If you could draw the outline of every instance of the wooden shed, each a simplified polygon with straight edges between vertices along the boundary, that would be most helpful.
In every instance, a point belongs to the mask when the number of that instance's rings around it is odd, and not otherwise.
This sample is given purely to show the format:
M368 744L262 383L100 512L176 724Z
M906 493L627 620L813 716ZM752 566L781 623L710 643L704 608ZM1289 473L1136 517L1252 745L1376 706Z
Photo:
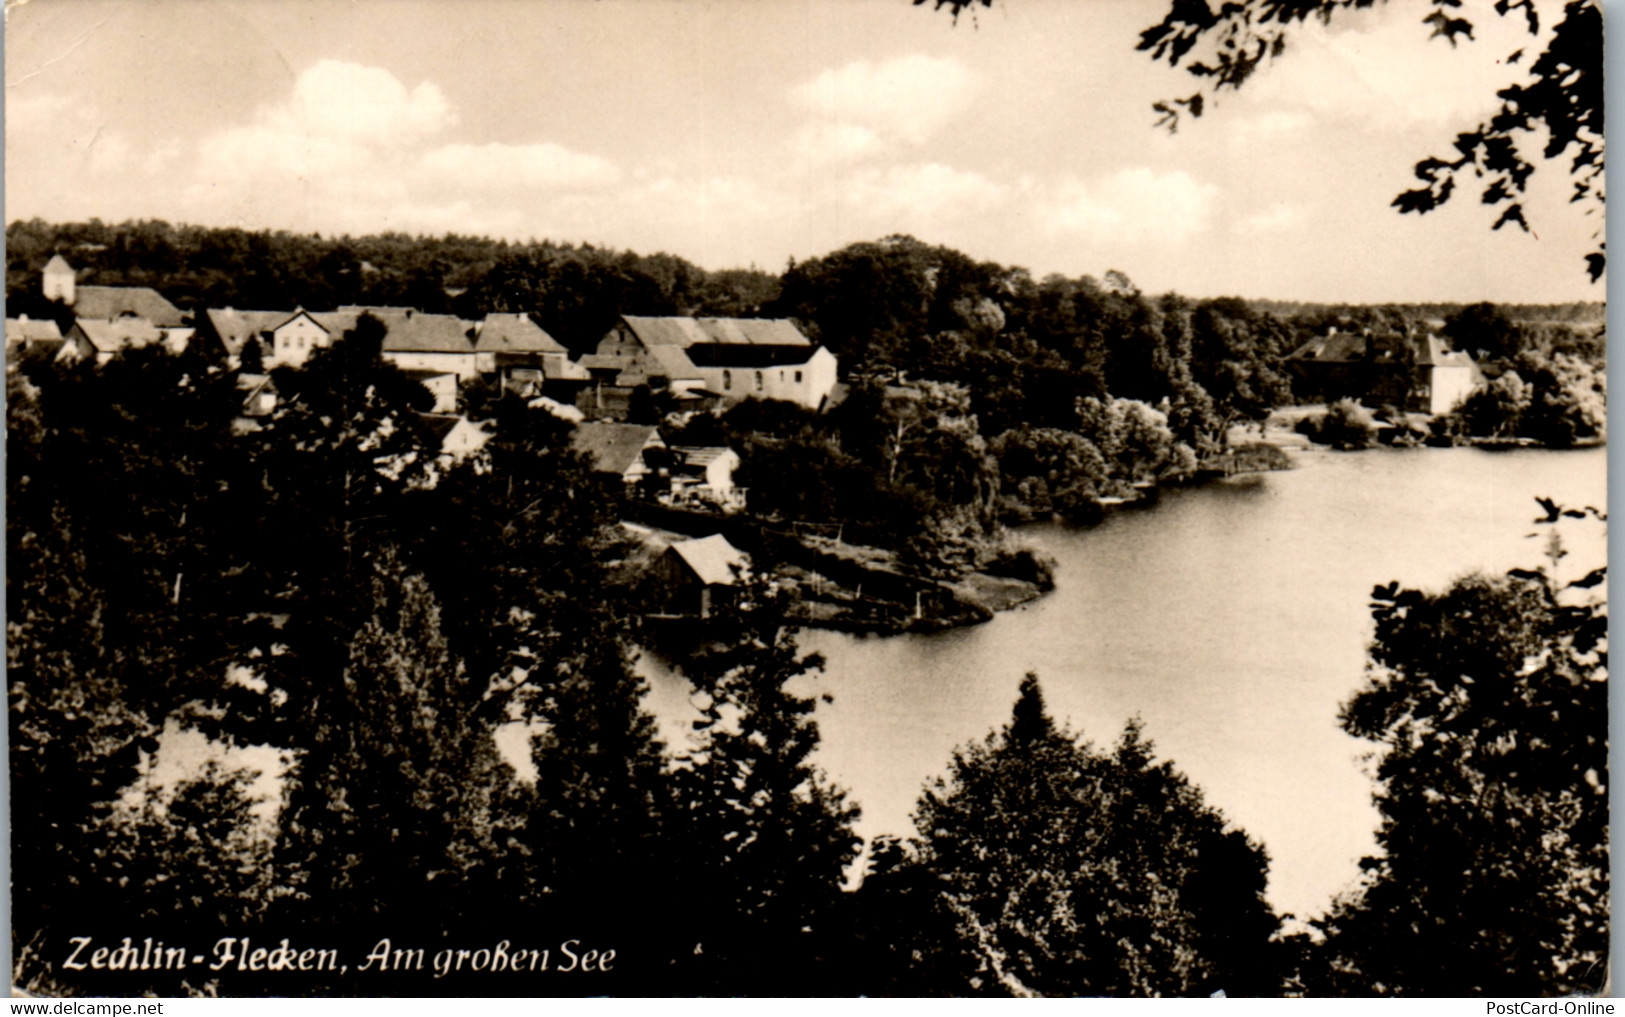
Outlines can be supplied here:
M749 566L749 557L736 548L721 533L707 537L677 542L654 560L645 576L644 584L652 614L707 618L713 609L732 600L739 578Z

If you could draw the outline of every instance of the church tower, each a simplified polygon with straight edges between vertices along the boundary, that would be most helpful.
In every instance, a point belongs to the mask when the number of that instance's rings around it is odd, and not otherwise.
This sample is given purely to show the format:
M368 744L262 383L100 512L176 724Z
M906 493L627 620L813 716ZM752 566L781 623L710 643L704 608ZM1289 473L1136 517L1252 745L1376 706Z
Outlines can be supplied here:
M52 257L43 270L43 294L49 300L58 300L71 307L75 301L75 274L73 268L58 254Z

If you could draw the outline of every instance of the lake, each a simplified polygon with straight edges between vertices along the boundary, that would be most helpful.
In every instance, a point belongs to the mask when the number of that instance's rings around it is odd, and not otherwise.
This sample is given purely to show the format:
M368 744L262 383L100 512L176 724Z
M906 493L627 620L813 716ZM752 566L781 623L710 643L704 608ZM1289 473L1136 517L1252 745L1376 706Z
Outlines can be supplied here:
M1114 742L1128 717L1139 715L1161 758L1171 760L1229 820L1263 843L1272 860L1269 896L1276 909L1305 918L1317 915L1358 876L1357 860L1375 849L1367 744L1347 736L1336 726L1338 707L1360 686L1371 627L1368 604L1372 586L1390 581L1437 590L1464 573L1542 563L1543 540L1528 539L1538 494L1572 505L1606 506L1606 449L1489 451L1463 448L1294 453L1299 468L1166 492L1155 505L1119 511L1092 529L1045 525L1023 528L1020 538L1058 561L1054 593L979 626L929 635L858 637L827 631L803 631L800 645L827 658L824 673L803 688L834 697L816 712L823 738L816 760L864 808L859 833L912 835L911 811L924 783L945 769L953 749L1006 723L1023 672L1037 671L1052 714L1098 745ZM686 681L645 658L651 703L670 745L683 745L691 713ZM1562 570L1576 578L1603 560L1605 541L1595 524L1574 523L1564 531L1572 553Z

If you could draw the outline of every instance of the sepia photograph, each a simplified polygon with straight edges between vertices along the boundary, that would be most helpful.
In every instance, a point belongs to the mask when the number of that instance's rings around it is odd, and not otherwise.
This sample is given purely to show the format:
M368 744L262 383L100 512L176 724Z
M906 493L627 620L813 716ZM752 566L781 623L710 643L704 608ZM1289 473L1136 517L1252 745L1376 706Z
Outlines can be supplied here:
M6 672L11 995L22 997L1585 997L1610 994L1604 62L1601 0L14 0L4 22Z

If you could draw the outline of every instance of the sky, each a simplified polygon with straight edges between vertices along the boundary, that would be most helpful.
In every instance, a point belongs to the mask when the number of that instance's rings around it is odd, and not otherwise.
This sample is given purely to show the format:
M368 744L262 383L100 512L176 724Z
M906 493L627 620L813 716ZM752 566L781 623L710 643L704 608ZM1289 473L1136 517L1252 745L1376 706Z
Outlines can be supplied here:
M1519 73L1497 58L1530 44L1519 19L1501 19L1476 0L1477 41L1453 49L1419 20L1432 5L1406 0L1299 31L1284 57L1174 134L1154 126L1153 102L1193 92L1193 79L1134 50L1140 31L1160 20L1167 2L1011 0L959 20L903 0L342 0L140 0L27 0L9 8L5 33L5 219L159 218L178 223L359 234L388 230L544 239L677 254L709 269L754 266L771 272L856 242L902 233L1043 276L1124 273L1144 291L1339 302L1604 300L1582 265L1601 223L1567 204L1567 174L1542 164L1526 203L1535 235L1489 228L1496 215L1468 193L1428 216L1400 215L1388 203L1414 182L1411 167L1493 112L1493 93Z

